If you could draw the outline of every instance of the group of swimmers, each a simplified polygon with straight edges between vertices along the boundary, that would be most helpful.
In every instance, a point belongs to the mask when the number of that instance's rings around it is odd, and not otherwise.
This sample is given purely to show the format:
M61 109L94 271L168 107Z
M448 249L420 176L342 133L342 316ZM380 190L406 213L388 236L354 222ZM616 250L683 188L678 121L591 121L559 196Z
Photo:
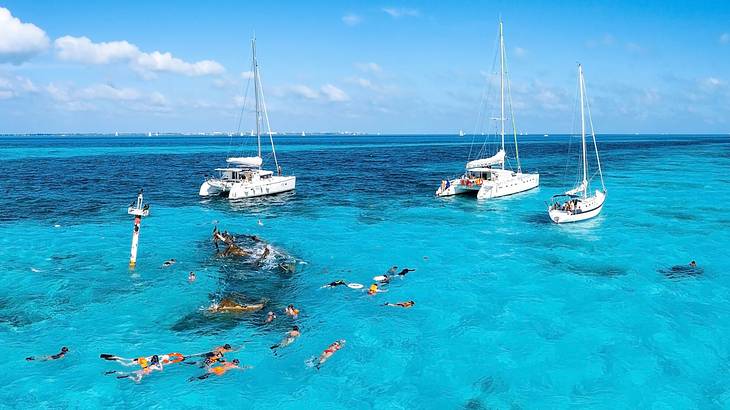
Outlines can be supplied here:
M399 271L397 266L392 266L384 275L373 277L374 282L368 287L367 294L371 296L387 291L383 287L391 282L393 278L403 278L410 272L416 271L415 269L405 268ZM340 286L346 286L355 289L360 289L362 285L355 283L349 283L341 279L329 283L323 286L323 288L332 288ZM386 302L384 306L394 306L398 307L409 308L415 305L414 301L410 300L405 302L391 303Z
M252 366L239 366L240 362L237 358L230 361L225 360L224 354L230 352L234 351L230 344L225 344L215 348L208 352L185 355L178 353L172 353L133 358L126 358L109 354L101 354L99 358L109 361L114 361L126 367L135 366L140 366L139 370L128 372L121 372L114 370L107 371L104 375L115 375L119 379L123 379L128 378L136 382L140 382L145 377L157 371L162 371L165 366L181 363L198 366L205 369L205 373L199 376L191 377L188 381L203 380L213 375L220 376L233 369L248 369Z

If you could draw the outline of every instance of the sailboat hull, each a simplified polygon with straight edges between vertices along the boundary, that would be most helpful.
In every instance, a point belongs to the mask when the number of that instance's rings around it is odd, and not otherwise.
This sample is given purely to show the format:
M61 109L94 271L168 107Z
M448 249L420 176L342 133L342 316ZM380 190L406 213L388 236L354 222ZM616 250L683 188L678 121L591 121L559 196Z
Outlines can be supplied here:
M530 174L516 173L511 177L494 181L485 181L482 185L477 194L477 198L482 200L502 197L511 195L537 188L539 185L539 174Z
M228 199L240 199L272 195L294 190L296 183L296 176L273 176L265 180L261 180L254 182L249 182L243 181L234 183L228 195Z
M577 222L593 218L599 215L602 210L606 197L606 192L596 190L594 196L587 198L581 198L578 206L575 211L567 211L560 209L548 209L549 216L552 222L559 224Z

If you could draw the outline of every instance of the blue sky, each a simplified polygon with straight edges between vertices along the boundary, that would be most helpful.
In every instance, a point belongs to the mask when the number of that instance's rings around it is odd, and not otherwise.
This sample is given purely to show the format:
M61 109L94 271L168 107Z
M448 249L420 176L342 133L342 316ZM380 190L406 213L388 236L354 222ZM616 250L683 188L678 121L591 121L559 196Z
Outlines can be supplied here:
M576 61L583 63L597 131L605 133L730 133L730 1L679 2L675 1L551 2L533 1L375 2L104 2L4 1L0 5L0 132L189 132L234 130L250 63L249 39L256 32L262 79L274 131L348 131L394 133L450 133L475 130L481 97L492 76L498 18L503 17L516 120L520 132L550 133L574 131Z

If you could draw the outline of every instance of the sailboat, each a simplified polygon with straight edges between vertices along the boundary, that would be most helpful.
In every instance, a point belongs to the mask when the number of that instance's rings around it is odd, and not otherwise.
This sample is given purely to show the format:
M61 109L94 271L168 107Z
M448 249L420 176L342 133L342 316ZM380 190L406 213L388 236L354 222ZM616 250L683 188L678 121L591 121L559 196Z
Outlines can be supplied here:
M589 105L585 96L586 92L584 76L582 66L578 64L579 78L581 125L582 165L582 180L576 187L564 193L552 196L548 209L550 220L557 224L581 221L592 218L599 215L605 202L607 194L603 178L596 140ZM585 110L587 111L591 135L596 157L596 163L601 182L602 190L597 190L590 192L590 181L588 177L588 168L586 138Z
M501 141L500 149L492 155L467 162L465 172L461 177L450 180L442 180L441 185L436 192L436 196L443 197L477 191L477 199L486 199L502 197L533 189L539 186L539 173L523 173L521 166L517 141L517 134L512 107L509 79L506 76L506 55L503 32L503 24L500 20L499 27L500 94L500 117L495 119L499 121ZM506 119L505 104L505 85L508 92L509 113L511 114L512 131L514 139L514 149L517 167L516 171L505 167L506 158L505 143L505 123Z
M255 99L255 135L257 142L257 155L246 157L233 157L226 160L228 167L216 169L220 176L206 179L201 186L199 192L199 196L226 195L230 199L246 198L277 194L295 189L296 176L284 176L276 156L276 152L265 102L256 53L255 37L251 42L252 50L252 65ZM276 176L273 171L262 169L263 162L261 138L261 129L264 122L271 145L271 152L276 169Z

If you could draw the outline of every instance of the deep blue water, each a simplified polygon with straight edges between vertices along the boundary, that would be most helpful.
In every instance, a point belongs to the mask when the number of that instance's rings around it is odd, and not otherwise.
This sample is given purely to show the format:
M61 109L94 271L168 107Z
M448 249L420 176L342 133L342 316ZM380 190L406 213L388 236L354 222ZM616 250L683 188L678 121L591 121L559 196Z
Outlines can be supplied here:
M472 198L433 198L441 179L461 173L472 139L447 136L280 137L276 147L285 172L297 175L297 191L281 196L237 202L196 196L203 177L236 150L227 137L0 136L0 207L0 272L0 355L2 359L0 406L24 408L206 408L583 408L728 408L730 399L726 381L730 352L730 265L724 250L730 241L730 139L726 136L598 136L609 199L600 217L581 224L554 226L547 219L544 202L574 182L577 163L568 160L568 138L558 136L521 138L522 168L542 173L539 190L485 203ZM100 352L132 357L171 352L201 352L226 342L246 348L227 355L255 368L191 383L186 380L202 371L191 365L173 365L136 383L103 375L103 371L123 368L97 358ZM302 261L299 272L289 275L217 257L209 235L215 223L231 232L255 234ZM279 310L278 320L266 326L261 313L215 317L200 310L231 292L252 300L268 299L267 309ZM325 283L340 279L366 284L393 265L417 269L373 298L351 289L319 289ZM126 267L133 224L125 208L142 186L153 213L143 221L137 270ZM269 348L294 324L280 312L290 302L300 308L301 337L274 357ZM341 337L348 343L317 372L304 362ZM661 270L696 259L704 271L699 275L667 277ZM53 362L25 362L25 356L56 353L63 344L72 350L65 359ZM412 309L382 307L382 302L416 301ZM177 258L178 264L162 270L163 260ZM192 269L199 275L195 284L185 280Z

